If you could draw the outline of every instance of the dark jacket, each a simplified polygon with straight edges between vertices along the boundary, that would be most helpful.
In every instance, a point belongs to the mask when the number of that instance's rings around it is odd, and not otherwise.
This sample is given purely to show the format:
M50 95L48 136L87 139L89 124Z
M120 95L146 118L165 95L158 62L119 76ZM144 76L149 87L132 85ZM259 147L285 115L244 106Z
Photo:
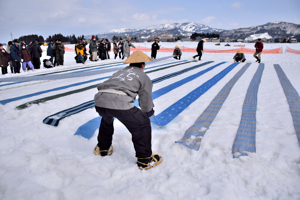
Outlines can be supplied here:
M96 41L92 40L90 42L89 49L90 47L90 52L96 52L97 50L97 46Z
M21 49L21 58L22 58L24 62L28 62L31 61L31 55L28 49L26 47L25 49Z
M119 52L119 48L115 42L113 44L113 48L114 54L117 54Z
M105 43L105 47L106 51L110 51L111 49L111 44L112 43L109 42Z
M118 45L120 50L123 51L124 42L123 44L123 42L119 42Z
M159 43L154 42L152 45L151 51L154 52L158 52L156 51L160 49L160 46L157 44Z
M0 51L0 67L7 67L8 65L9 59L9 55L4 49Z
M203 40L199 41L196 51L198 52L203 51L203 41L201 41Z
M173 55L182 55L182 53L179 47L178 49L175 48L173 52Z
M233 59L238 60L246 59L245 58L244 53L236 53L234 57L233 58Z
M47 52L47 56L52 56L53 54L52 55L53 44L51 43L48 44Z
M19 47L14 44L13 43L10 49L10 60L13 61L17 60L17 62L20 62L21 60L20 50Z
M256 42L255 46L256 50L256 52L262 52L263 48L263 43L261 42Z
M99 53L105 53L106 50L105 45L105 44L100 43L98 49L99 47Z
M59 43L56 43L53 47L52 52L54 56L59 56L57 55L63 56L65 52L65 48L63 44Z
M42 50L39 44L35 43L31 46L30 51L30 53L32 58L40 58L42 55Z

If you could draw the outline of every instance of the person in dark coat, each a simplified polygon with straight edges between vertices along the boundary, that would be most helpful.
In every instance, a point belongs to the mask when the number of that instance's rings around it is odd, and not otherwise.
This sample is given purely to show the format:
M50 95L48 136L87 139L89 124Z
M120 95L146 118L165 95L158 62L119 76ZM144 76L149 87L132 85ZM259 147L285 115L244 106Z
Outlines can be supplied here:
M256 51L253 55L253 58L254 56L257 60L255 61L259 63L261 62L261 55L263 48L263 44L260 38L259 38L257 42L255 44Z
M32 45L32 41L30 41L26 48L29 50L29 53Z
M10 59L12 62L13 67L14 69L14 73L20 73L21 63L20 65L21 59L21 58L19 46L19 41L20 40L16 39L12 42L14 42L14 45L13 43L10 49Z
M107 38L105 41L106 58L106 59L110 59L110 57L109 53L111 50L111 44Z
M114 58L115 60L118 55L119 51L119 47L116 42L116 41L113 42L113 46L114 56L115 54Z
M9 59L10 55L3 49L3 44L0 44L0 65L3 76L4 75L8 73L7 70L8 65L9 61Z
M199 56L198 60L200 61L202 56L203 47L203 43L207 41L205 39L201 39L198 44L197 47L196 51L197 51L198 54L194 56L193 55L193 59L194 59Z
M104 40L101 40L101 41L98 48L99 52L99 57L101 60L105 60L106 58L106 52Z
M119 48L119 58L123 58L124 53L124 49L123 48L124 44L122 38L120 38L120 40L118 44Z
M21 47L21 51L22 67L24 72L26 71L26 67L27 65L32 69L30 70L34 70L34 67L31 61L31 55L28 49L27 49L25 44L24 43Z
M246 61L244 53L243 54L242 50L238 50L234 57L233 56L234 62L245 62Z
M52 51L53 47L54 43L53 45L53 40L51 40L48 44L47 52L47 56L50 56L50 60L53 64L53 55Z
M65 48L63 44L62 45L61 40L58 39L53 47L53 54L55 57L54 66L56 66L63 65L64 61Z
M34 44L32 45L30 49L30 53L32 58L32 60L31 60L34 67L34 69L40 69L40 67L41 63L40 58L42 55L42 50L38 42L38 40L35 40Z
M9 55L10 58L10 49L12 45L12 41L9 41L7 47L6 46L6 51ZM14 73L14 69L12 64L12 60L11 62L9 58L9 64L11 72L12 73Z
M152 44L151 51L151 57L152 59L156 59L157 51L158 50L160 49L160 45L158 45L159 41L158 39L155 39L154 43Z

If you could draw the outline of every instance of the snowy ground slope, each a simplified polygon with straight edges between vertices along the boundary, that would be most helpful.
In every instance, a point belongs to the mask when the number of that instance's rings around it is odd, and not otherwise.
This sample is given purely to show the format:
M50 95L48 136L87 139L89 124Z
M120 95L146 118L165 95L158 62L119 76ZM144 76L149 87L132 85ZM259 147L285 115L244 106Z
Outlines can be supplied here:
M98 115L92 108L62 120L57 128L41 123L45 117L60 111L93 99L96 89L89 90L35 105L23 110L16 110L15 107L29 101L99 83L95 82L14 101L0 106L0 199L28 199L32 200L49 199L113 199L231 199L252 199L300 199L300 150L287 101L273 65L279 64L295 88L300 94L300 55L286 53L277 55L262 55L262 61L265 66L258 92L256 143L256 153L234 159L232 158L231 149L240 121L244 99L249 85L258 67L252 55L246 54L247 62L251 63L250 67L236 83L203 139L199 151L195 151L175 143L194 122L223 87L245 64L240 64L163 128L153 125L152 140L153 153L159 153L164 159L162 164L148 171L139 171L135 164L136 160L130 134L120 122L115 121L114 152L111 157L98 157L92 154L93 149L97 142L97 131L90 140L74 135L78 127ZM154 91L224 61L225 63L194 80L154 100L156 115L182 97L224 69L232 63L233 54L214 54L204 53L202 62L211 61L215 62L153 85ZM1 86L9 82L0 83L0 100L6 99L101 77L109 76L112 72L103 74L52 81L35 81L6 86ZM65 66L57 67L53 69L42 69L17 75L9 74L0 78L30 76L83 67L84 65L75 63L73 51L65 54ZM195 62L148 74L151 79L195 65ZM161 43L166 47L182 46L196 47L197 43ZM84 66L122 61L113 59L94 63L88 61ZM265 49L278 48L283 44L265 44ZM288 46L294 49L300 50L300 44L285 44L284 49ZM193 53L184 53L182 59L191 60ZM171 58L159 62L154 65L164 64L175 61ZM205 48L220 48L211 43L205 43ZM171 54L158 52L158 59ZM251 48L253 44L247 44L246 48ZM146 67L155 66L148 62Z

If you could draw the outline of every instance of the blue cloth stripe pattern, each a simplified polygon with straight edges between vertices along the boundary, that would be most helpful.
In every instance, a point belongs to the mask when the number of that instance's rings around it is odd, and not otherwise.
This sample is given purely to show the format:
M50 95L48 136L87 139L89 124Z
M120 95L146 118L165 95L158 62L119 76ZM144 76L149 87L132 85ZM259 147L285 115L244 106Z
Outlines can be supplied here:
M184 135L180 140L176 141L176 143L178 143L195 150L199 150L201 143L202 139L221 108L223 104L227 98L231 90L235 84L248 68L250 65L250 63L245 64L243 68L238 71L235 75L221 90L211 102L209 105L197 119L193 125L189 128L186 131Z
M239 64L237 63L233 63L209 80L179 100L159 114L151 118L151 122L159 126L165 126L177 116L185 109L203 94L207 91L225 76L234 68Z
M296 134L298 141L299 146L300 144L300 99L299 95L297 91L293 86L288 78L280 66L281 65L275 64L274 63L274 67L276 71L281 84L287 99L290 109Z
M170 85L153 92L152 97L154 99L155 99L161 96L178 87L198 77L220 65L225 63L226 62L221 62L209 68L199 72L184 79L174 83ZM90 139L93 135L95 131L99 128L100 120L101 122L101 117L97 117L93 119L80 126L75 133L75 135L80 135L88 139ZM134 103L135 106L138 106L138 101L137 99Z
M60 120L68 116L69 116L73 115L71 113L75 114L80 112L84 110L89 108L94 107L94 101L92 100L74 107L70 108L47 117L43 120L43 123L50 125L57 126ZM204 63L203 63L180 71L169 74L170 75L160 77L156 79L152 80L153 85L154 84L163 80L168 79L175 76L179 75L186 72L200 67L210 63L214 61L209 61ZM194 75L190 77L194 78L193 79L202 74L216 67L226 62L223 62L204 70L201 72L196 74L197 76ZM184 81L179 84L183 84L192 79L188 77L189 78L183 79L186 81ZM178 87L175 83L174 85L173 83L172 88L174 88ZM70 112L77 109L81 111L77 112L76 111L72 112ZM170 88L169 87L167 91L169 91L172 89ZM138 104L137 101L135 102L136 106ZM157 96L157 94L154 94L154 96ZM158 91L161 92L161 90ZM152 97L155 98L157 97Z
M247 152L256 152L256 121L257 99L257 95L262 76L264 69L264 64L260 63L257 70L252 79L248 88L246 96L244 102L243 106L241 119L240 123L234 142L232 149L232 153L234 158L238 158L238 157L247 155Z

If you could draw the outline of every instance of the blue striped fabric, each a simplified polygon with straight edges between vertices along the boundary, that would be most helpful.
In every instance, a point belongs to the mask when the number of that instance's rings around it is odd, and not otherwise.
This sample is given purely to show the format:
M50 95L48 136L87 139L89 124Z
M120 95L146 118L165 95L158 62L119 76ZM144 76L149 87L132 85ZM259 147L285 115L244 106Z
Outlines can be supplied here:
M197 119L193 125L188 129L186 131L184 135L180 140L176 141L176 143L178 143L195 150L199 150L201 143L202 139L221 108L223 104L227 98L231 90L235 84L248 68L250 65L250 63L245 64L242 69L238 71L235 75L221 90L211 102L209 105L204 111Z
M276 71L281 84L287 99L292 117L295 131L296 131L296 135L298 140L298 144L300 145L300 99L299 95L297 91L293 86L288 78L280 66L281 65L275 64L274 63L274 67Z
M176 88L181 86L186 83L193 80L198 77L222 64L226 63L225 62L221 62L221 63L215 65L188 77L181 80L170 85L153 92L152 96L153 100L167 93ZM88 139L90 139L93 135L95 131L99 128L100 120L101 122L101 117L98 117L91 120L79 127L75 133L75 135L80 135ZM138 107L138 101L137 99L134 103L134 105ZM151 119L154 117L150 118Z
M232 149L233 158L237 158L241 156L248 155L247 152L256 152L256 121L257 99L257 95L263 72L264 68L264 64L260 63L256 72L253 78L250 83L244 102L242 110L242 114L240 123L234 142Z
M201 96L225 76L234 68L240 63L233 63L209 80L176 102L165 110L159 114L151 118L150 118L152 123L157 125L160 126L165 126L177 116L185 109L196 100Z
M105 76L107 77L98 78L86 81L80 82L73 84L68 85L55 88L54 88L47 90L41 91L34 93L21 96L8 99L1 100L0 103L0 104L4 105L11 102L27 98L43 94L68 88L85 84L89 83L106 79L110 77L111 76ZM167 65L170 65L170 63L166 63L168 64L164 64L151 67L147 68L147 70L150 69L159 67ZM114 68L110 70L112 71L116 71L124 68L122 67L120 68ZM178 62L174 62L177 63L181 63L185 61L185 60ZM102 73L108 72L106 71L102 71Z
M58 126L59 121L64 118L80 112L86 109L94 107L94 101L92 100L71 108L65 110L49 116L44 119L43 122L43 123L54 126ZM213 62L214 61L210 61L203 63L186 69L163 76L156 79L152 80L153 85L154 84L159 82L170 78L181 74L194 69L201 67L205 65ZM220 63L218 64L192 76L196 78L200 73L202 74L218 66L223 63ZM179 86L173 85L167 89L170 89L167 91L169 91L173 88L177 87ZM154 98L156 98L155 96L157 96L156 93L154 93ZM138 104L136 100L135 105L137 105Z

